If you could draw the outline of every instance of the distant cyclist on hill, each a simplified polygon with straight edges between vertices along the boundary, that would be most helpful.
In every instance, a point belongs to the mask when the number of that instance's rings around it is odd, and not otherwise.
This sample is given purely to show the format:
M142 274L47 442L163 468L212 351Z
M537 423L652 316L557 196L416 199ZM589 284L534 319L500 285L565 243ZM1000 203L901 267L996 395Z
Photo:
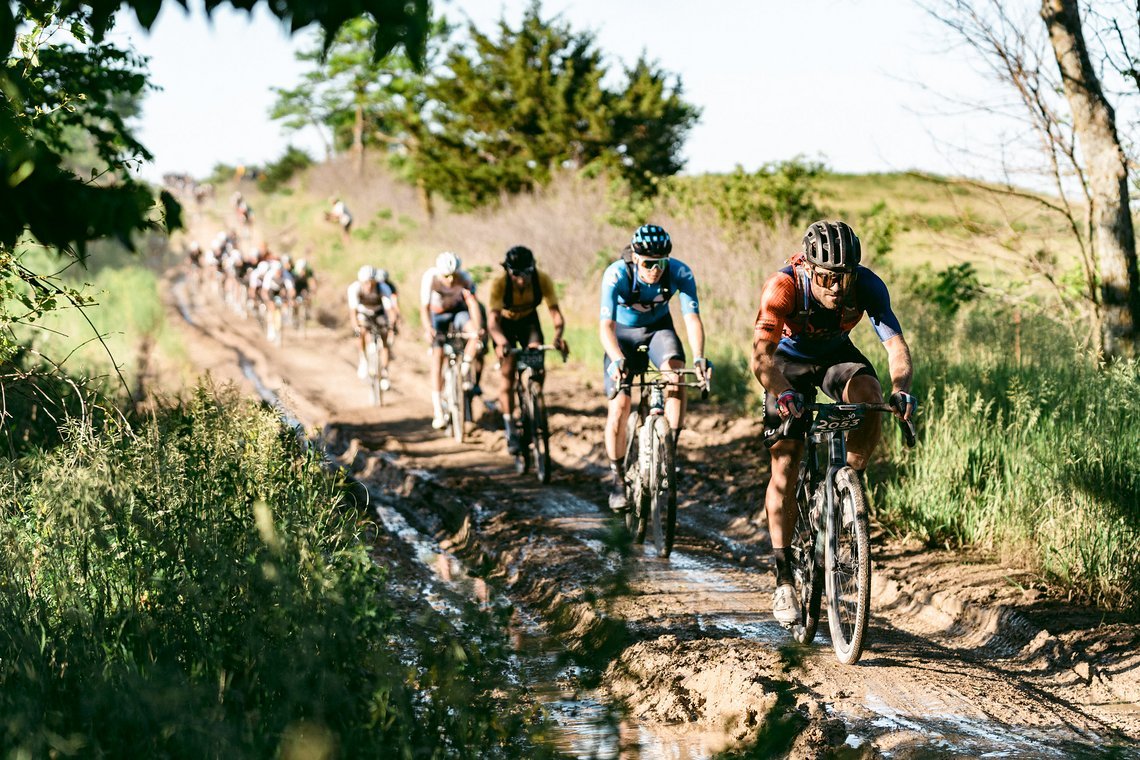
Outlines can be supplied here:
M422 317L426 335L432 348L431 367L431 387L433 410L432 426L436 429L443 429L447 424L442 405L444 346L449 333L460 333L468 338L463 354L463 377L469 378L474 374L474 392L478 385L481 368L482 347L480 338L483 328L481 309L475 296L475 282L469 273L462 269L459 257L450 251L438 254L435 265L424 272L421 282Z
M645 370L647 360L659 369L679 369L685 366L685 354L669 309L669 301L678 293L689 344L695 354L694 365L704 378L711 366L704 356L704 330L699 311L696 280L689 266L670 256L673 246L669 234L659 226L647 223L636 230L621 259L609 265L603 274L600 316L600 338L605 351L604 366L606 394L611 398L605 432L605 444L614 480L608 502L612 510L620 511L626 508L622 457L626 447L626 423L631 407L630 390L618 388L624 379ZM667 392L665 413L671 427L678 437L682 428L685 405L683 389L670 388Z
M803 237L803 249L764 284L754 331L752 370L765 390L765 437L770 446L772 473L764 499L772 545L777 585L773 613L779 623L793 624L800 616L787 552L797 515L794 485L806 431L806 418L792 423L786 439L778 435L784 419L802 417L805 401L814 401L817 387L835 401L882 403L882 390L872 365L850 341L849 334L866 312L887 353L892 390L889 402L898 416L909 420L918 403L910 393L912 368L910 352L898 320L892 310L886 284L869 269L860 265L861 245L853 230L844 221L815 221ZM881 417L871 414L848 437L848 464L861 475L881 434Z
M334 198L331 210L326 212L325 216L328 221L335 222L341 228L343 237L347 240L352 226L353 218L351 213L342 199Z
M488 332L495 345L501 372L500 400L508 451L513 455L519 453L519 442L512 422L516 358L508 351L515 346L536 347L545 343L538 313L538 306L544 302L549 310L555 333L553 345L564 354L568 352L568 346L563 339L564 319L558 303L554 284L550 277L537 269L533 251L523 246L516 246L508 250L502 265L505 271L490 284Z

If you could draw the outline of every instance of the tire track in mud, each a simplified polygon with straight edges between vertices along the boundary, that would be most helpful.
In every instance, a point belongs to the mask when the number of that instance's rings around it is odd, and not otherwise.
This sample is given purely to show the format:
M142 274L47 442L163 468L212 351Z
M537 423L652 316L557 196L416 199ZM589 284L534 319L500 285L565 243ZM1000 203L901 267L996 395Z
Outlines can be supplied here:
M620 740L665 753L682 745L694 756L706 756L730 741L747 741L784 721L792 735L807 723L792 754L808 757L845 742L873 754L971 756L997 751L1008 757L1095 755L1099 746L1120 745L1139 735L1134 715L1116 724L1064 698L1065 690L1079 695L1078 684L1047 690L1048 662L1036 679L1011 675L1033 667L1040 631L1026 630L1003 648L990 646L999 620L973 620L921 597L922 591L877 567L871 646L859 667L843 667L832 659L824 628L815 649L794 648L769 615L771 584L767 571L737 560L755 555L755 546L709 541L717 526L697 530L700 514L683 509L678 551L668 563L622 546L607 515L599 511L603 489L589 455L572 446L559 450L564 465L547 490L514 475L496 430L475 430L471 445L459 446L429 430L425 367L415 348L401 347L393 378L392 406L379 410L363 407L367 391L352 380L353 361L347 339L321 327L309 338L278 350L263 344L249 325L201 310L193 313L195 332L270 386L288 387L288 405L309 424L325 424L341 440L355 438L384 455L370 458L360 477L398 496L398 508L424 533L435 536L515 600L543 617L547 626L572 648L599 653L609 664L603 681L610 693L624 700L637 728L627 724ZM674 743L662 747L644 739L644 726L673 723ZM573 410L578 399L553 372L552 406Z

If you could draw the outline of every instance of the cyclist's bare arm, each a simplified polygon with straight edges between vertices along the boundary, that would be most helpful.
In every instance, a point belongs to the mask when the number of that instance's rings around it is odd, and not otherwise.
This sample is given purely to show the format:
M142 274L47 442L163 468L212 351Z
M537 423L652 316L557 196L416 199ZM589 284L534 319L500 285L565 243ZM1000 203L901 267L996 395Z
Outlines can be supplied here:
M432 315L429 304L424 303L421 308L421 317L423 326L427 337L429 341L433 339L435 332L433 325Z
M474 294L467 290L463 290L463 294L464 300L467 306L470 316L470 320L477 335L483 329L481 311L477 300Z
M694 313L683 315L687 333L688 341L695 357L704 357L704 352L705 334L703 326L703 322L699 314Z
M791 384L775 364L774 357L778 344L762 337L758 332L754 338L751 368L753 373L762 386L770 393L777 395L791 388Z
M565 320L562 311L558 305L549 305L549 311L553 327L555 331L554 340L554 345L565 345L562 343L565 324ZM568 346L562 350L569 352Z
M888 363L892 386L892 393L900 391L909 393L911 388L913 368L909 347L901 333L890 338L883 343L888 355Z
M502 330L501 323L501 311L496 309L488 312L488 332L495 346L505 348L508 340Z
M618 361L623 359L624 357L616 332L616 321L604 319L600 321L599 335L605 352L612 361Z

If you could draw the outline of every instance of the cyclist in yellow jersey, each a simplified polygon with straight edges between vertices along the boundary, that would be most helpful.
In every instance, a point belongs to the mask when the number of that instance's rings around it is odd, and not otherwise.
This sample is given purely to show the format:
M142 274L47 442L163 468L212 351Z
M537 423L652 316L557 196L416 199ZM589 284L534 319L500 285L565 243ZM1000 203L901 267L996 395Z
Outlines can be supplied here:
M545 342L537 308L544 302L549 310L555 333L553 345L565 355L569 349L563 338L564 318L558 304L554 284L550 277L537 269L533 252L524 246L516 246L507 251L503 264L504 271L490 284L488 331L495 345L501 372L500 401L508 450L512 455L519 453L519 444L514 425L512 425L516 358L508 350L516 346L537 347Z

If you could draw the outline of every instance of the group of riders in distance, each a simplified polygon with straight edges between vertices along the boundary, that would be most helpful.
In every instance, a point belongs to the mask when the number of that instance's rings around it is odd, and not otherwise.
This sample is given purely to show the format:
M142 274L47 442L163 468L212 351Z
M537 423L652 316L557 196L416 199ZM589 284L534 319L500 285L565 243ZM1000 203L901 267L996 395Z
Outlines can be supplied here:
M785 627L802 626L813 602L818 615L819 591L807 592L793 544L813 470L801 465L806 441L819 442L828 429L849 431L843 453L855 484L839 487L862 491L863 473L881 435L881 418L863 411L888 411L908 425L916 410L910 352L884 282L861 262L860 240L846 222L822 220L808 226L799 250L763 284L754 329L751 368L765 392L764 441L771 451L772 474L764 495L776 578L773 614ZM673 255L673 240L663 227L647 223L637 228L618 259L605 268L600 289L599 336L605 354L602 370L609 407L603 440L612 475L608 502L612 512L636 517L626 523L644 535L647 517L636 515L651 499L629 468L646 467L647 414L664 418L655 429L668 431L666 483L675 490L673 458L684 423L687 387L709 388L714 365L707 359L696 277L691 267ZM455 253L443 251L421 277L420 300L424 339L431 348L430 381L433 429L448 429L457 410L445 394L445 373L456 364L465 398L480 396L484 361L490 345L495 349L501 381L497 402L508 450L515 456L548 432L524 417L546 412L529 402L519 386L523 361L539 370L525 375L540 393L543 374L533 355L550 349L568 355L564 320L553 281L539 266L531 249L518 244L506 252L500 273L491 281L486 307L476 297L476 282ZM247 255L238 251L233 235L221 234L209 250L191 249L191 256L202 271L213 271L228 304L268 311L311 296L315 281L307 262L276 256L263 245ZM359 341L358 375L368 376L372 349L381 389L388 390L393 341L403 323L397 288L385 270L365 265L346 291L350 322ZM887 402L872 365L848 337L865 312L887 352L891 387ZM825 406L814 404L817 388L851 413L849 422L821 422ZM338 198L327 218L349 231L352 216ZM669 308L678 296L691 365ZM545 304L555 334L548 345L538 313ZM847 526L854 518L840 505L837 525ZM665 555L672 543L673 506L670 511ZM634 405L633 388L641 388L642 402ZM369 334L379 336L374 350L365 340Z

